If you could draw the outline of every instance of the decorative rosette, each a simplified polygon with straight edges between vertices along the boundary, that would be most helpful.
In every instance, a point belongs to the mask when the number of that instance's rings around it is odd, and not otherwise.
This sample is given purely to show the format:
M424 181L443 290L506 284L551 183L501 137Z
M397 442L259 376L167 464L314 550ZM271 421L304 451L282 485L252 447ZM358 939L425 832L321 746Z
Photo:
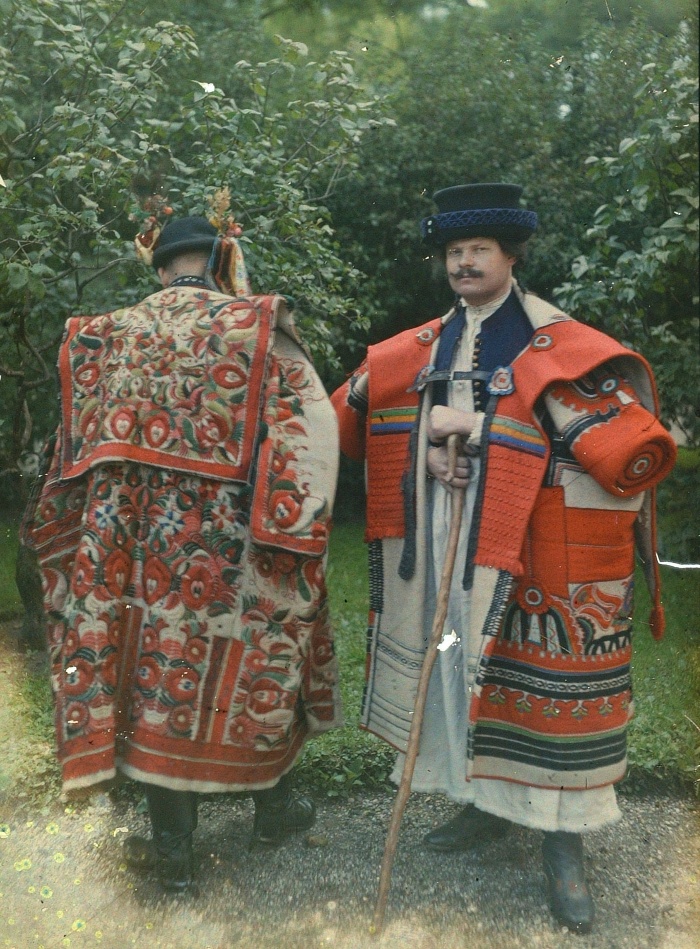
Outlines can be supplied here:
M523 577L519 582L516 593L517 602L524 612L531 614L537 614L541 615L547 613L551 605L551 600L547 591L541 582L531 577Z

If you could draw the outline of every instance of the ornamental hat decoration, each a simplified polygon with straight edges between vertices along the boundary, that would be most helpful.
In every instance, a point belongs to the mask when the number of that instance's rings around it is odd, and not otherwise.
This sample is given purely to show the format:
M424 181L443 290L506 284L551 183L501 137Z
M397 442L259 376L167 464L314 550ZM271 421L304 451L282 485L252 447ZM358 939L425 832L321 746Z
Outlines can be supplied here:
M215 290L237 296L248 296L252 293L242 250L238 239L243 231L229 212L230 192L228 188L221 188L209 200L211 210L208 217L190 216L179 218L169 218L173 210L169 207L154 206L154 198L149 199L151 213L135 240L136 253L145 263L157 270L179 255L198 251L209 254L204 280ZM159 217L161 213L169 217L161 228Z
M434 247L440 247L453 240L474 237L488 237L521 242L527 240L535 231L538 222L537 213L521 207L520 202L523 188L518 185L503 183L476 183L451 187L434 192L433 198L439 212L421 220L421 231L424 242Z

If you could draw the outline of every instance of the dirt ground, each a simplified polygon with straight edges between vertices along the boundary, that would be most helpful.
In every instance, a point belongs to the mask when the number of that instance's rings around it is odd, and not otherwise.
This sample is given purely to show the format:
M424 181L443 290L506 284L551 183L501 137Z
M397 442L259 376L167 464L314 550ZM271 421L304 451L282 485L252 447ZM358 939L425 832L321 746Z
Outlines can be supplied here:
M41 815L4 815L0 823L0 944L18 949L100 946L111 949L148 945L149 949L413 949L511 949L515 947L605 947L612 949L689 949L700 945L700 829L696 804L684 798L660 796L624 799L624 821L607 831L589 835L588 875L597 908L597 924L591 936L573 937L554 923L546 907L537 834L516 828L508 838L484 850L455 856L437 856L421 848L421 835L454 810L441 799L416 795L409 801L394 871L385 932L379 939L368 935L392 794L363 795L345 804L321 804L314 834L296 837L275 851L248 849L253 807L248 800L219 798L204 802L196 846L200 894L176 899L162 895L155 881L135 875L124 864L120 847L126 834L146 830L146 820L132 804L99 795L88 804Z
M275 850L249 850L253 803L241 796L220 796L203 801L196 839L198 893L175 899L162 894L154 880L133 874L122 861L122 842L129 833L146 833L146 820L133 795L97 793L81 804L52 803L44 807L13 796L12 780L36 751L17 690L22 660L7 644L0 646L0 945L20 949L75 947L174 949L430 949L555 949L572 945L584 949L696 949L700 946L700 812L696 798L669 789L622 797L623 821L586 837L588 877L598 912L593 934L575 937L556 925L546 905L539 833L516 828L503 841L467 854L440 856L424 850L420 839L430 828L453 815L456 808L438 796L412 795L405 815L393 876L385 931L380 937L368 935L393 792L363 794L344 803L320 802L316 828Z

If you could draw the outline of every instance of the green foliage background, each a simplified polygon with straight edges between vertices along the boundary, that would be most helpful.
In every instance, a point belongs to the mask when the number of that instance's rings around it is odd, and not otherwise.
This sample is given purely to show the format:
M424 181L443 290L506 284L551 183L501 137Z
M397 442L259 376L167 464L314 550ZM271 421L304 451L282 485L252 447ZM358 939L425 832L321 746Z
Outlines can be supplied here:
M115 0L35 0L20 2L1 3L3 45L0 52L0 360L2 395L0 414L0 469L15 490L41 437L55 424L54 360L65 318L76 313L103 311L134 301L155 289L154 277L136 264L132 243L139 224L133 217L141 199L158 192L180 213L206 213L209 197L226 184L234 191L234 211L243 228L256 291L281 291L297 299L301 326L322 367L337 361L337 346L367 324L358 311L358 271L340 254L325 201L338 182L356 166L362 135L386 122L378 95L361 88L347 53L332 52L322 61L311 61L303 43L263 36L254 18L245 27L198 46L192 29L162 19L152 23L143 5ZM219 10L207 7L210 23Z
M230 186L256 289L295 296L300 323L330 387L360 359L365 344L437 314L450 302L443 275L418 242L418 219L431 210L430 196L437 187L472 180L512 180L524 183L526 203L540 213L541 226L521 278L530 288L610 332L651 358L659 380L665 417L679 424L692 444L698 443L698 355L697 12L689 0L563 4L556 0L446 0L438 4L384 0L202 0L195 9L184 0L148 5L132 0L0 0L0 481L4 498L21 498L40 443L55 421L54 359L64 320L75 313L110 310L155 290L154 277L137 264L133 253L134 211L149 194L161 193L178 213L206 212L208 198L223 185Z

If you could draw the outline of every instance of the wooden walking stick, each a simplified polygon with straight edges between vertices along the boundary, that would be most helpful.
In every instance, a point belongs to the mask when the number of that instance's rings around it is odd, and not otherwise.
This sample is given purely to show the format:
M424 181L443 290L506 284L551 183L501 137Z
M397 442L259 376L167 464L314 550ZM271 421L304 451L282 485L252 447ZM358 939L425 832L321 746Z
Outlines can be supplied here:
M382 931L391 878L392 869L402 817L409 794L416 761L419 750L421 733L429 682L440 642L447 613L465 496L465 488L452 490L451 503L451 522L445 559L441 577L432 629L421 671L402 775L394 804L383 857L377 898L370 933L379 935ZM449 472L455 474L459 443L459 435L451 435L448 440Z

